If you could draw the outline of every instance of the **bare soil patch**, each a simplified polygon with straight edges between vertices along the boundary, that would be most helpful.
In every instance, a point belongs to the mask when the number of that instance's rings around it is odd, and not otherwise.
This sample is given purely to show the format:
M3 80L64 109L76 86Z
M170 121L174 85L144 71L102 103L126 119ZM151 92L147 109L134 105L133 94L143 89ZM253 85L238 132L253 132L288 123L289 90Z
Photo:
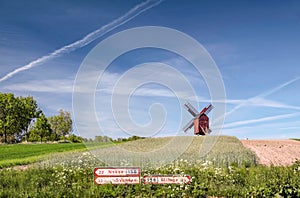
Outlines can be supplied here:
M248 148L254 152L257 156L260 164L266 165L268 166L272 165L279 166L285 166L293 164L298 158L300 161L300 141L292 140L241 140L241 141L246 148Z

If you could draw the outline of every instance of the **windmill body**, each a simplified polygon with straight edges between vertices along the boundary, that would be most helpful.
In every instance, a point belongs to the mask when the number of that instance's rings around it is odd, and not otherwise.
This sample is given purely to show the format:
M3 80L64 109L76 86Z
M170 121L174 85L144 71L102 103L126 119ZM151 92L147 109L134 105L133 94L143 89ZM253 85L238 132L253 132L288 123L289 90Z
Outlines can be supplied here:
M194 107L189 103L188 102L184 104L184 105L189 113L193 116L192 120L183 128L184 132L186 132L193 127L194 127L194 134L197 135L206 135L210 133L211 131L209 127L209 117L205 114L208 114L213 108L213 106L211 104L204 108L198 113Z

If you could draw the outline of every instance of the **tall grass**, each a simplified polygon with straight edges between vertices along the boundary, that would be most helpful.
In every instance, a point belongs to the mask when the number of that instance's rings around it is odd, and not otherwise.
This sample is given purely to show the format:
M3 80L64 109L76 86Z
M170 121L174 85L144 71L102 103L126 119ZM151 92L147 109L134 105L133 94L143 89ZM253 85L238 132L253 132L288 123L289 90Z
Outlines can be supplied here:
M100 160L104 163L113 166L126 165L146 167L155 167L171 163L177 159L189 160L192 163L210 161L216 166L227 166L231 164L241 165L243 164L254 165L257 163L255 155L250 150L246 149L238 139L234 137L224 136L208 136L206 137L175 137L155 138L151 138L134 141L115 146L102 149L94 149L90 151Z
M197 163L191 163L187 160L182 160L176 161L172 164L157 168L142 169L142 175L151 174L189 174L192 178L191 184L187 185L145 185L141 184L137 185L95 185L93 181L93 169L95 166L88 162L89 154L86 154L86 160L83 157L77 160L78 164L74 161L72 166L61 165L50 167L31 168L24 171L10 169L0 170L0 197L209 197L300 197L300 162L288 167L270 167L262 166L240 167L230 166L221 168L212 166L209 162L201 164Z

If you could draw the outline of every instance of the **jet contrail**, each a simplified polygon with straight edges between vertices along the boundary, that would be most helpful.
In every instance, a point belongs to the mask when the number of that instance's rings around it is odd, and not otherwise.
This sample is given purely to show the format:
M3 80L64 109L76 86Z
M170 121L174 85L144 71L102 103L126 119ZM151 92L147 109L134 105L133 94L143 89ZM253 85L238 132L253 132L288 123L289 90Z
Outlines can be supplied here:
M230 111L226 113L226 116L241 108L242 107L254 102L256 100L260 98L263 98L271 94L276 92L285 87L295 82L296 81L300 80L300 77L296 77L298 78L295 78L279 85L279 86L273 88L256 96L253 97L246 100L242 103L238 105Z
M225 113L225 116L227 116L233 113L239 109L247 105L251 104L257 100L257 99L264 98L267 96L272 94L293 83L299 80L300 80L300 76L293 79L279 85L273 88L255 96L248 99L247 99L238 105L233 108L233 109L228 112ZM222 115L216 118L215 118L214 122L216 122L218 120L223 118L223 116ZM226 100L225 101L226 103Z
M250 124L254 124L269 121L279 120L287 118L295 117L300 115L299 111L298 113L294 113L279 115L266 117L255 119L239 121L230 123L223 125L223 128L231 128L245 125Z
M96 39L102 36L123 24L129 21L151 8L160 4L163 0L148 0L146 1L141 3L135 6L122 16L103 26L87 35L83 38L77 41L58 49L51 53L47 55L41 57L23 66L18 68L7 74L3 77L0 79L0 83L8 79L21 72L32 68L42 64L54 58L73 51L87 45Z

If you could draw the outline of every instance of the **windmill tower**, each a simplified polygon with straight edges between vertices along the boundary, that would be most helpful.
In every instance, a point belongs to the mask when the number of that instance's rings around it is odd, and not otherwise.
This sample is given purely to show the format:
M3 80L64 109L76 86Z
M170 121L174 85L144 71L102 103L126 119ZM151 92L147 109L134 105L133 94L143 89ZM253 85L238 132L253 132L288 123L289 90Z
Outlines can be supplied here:
M188 122L186 126L183 129L184 132L186 132L191 128L194 126L194 134L197 135L206 135L210 133L211 131L209 128L209 117L205 114L208 114L213 108L212 104L209 105L201 110L200 113L188 102L184 104L184 105L187 110L193 117L190 122Z

